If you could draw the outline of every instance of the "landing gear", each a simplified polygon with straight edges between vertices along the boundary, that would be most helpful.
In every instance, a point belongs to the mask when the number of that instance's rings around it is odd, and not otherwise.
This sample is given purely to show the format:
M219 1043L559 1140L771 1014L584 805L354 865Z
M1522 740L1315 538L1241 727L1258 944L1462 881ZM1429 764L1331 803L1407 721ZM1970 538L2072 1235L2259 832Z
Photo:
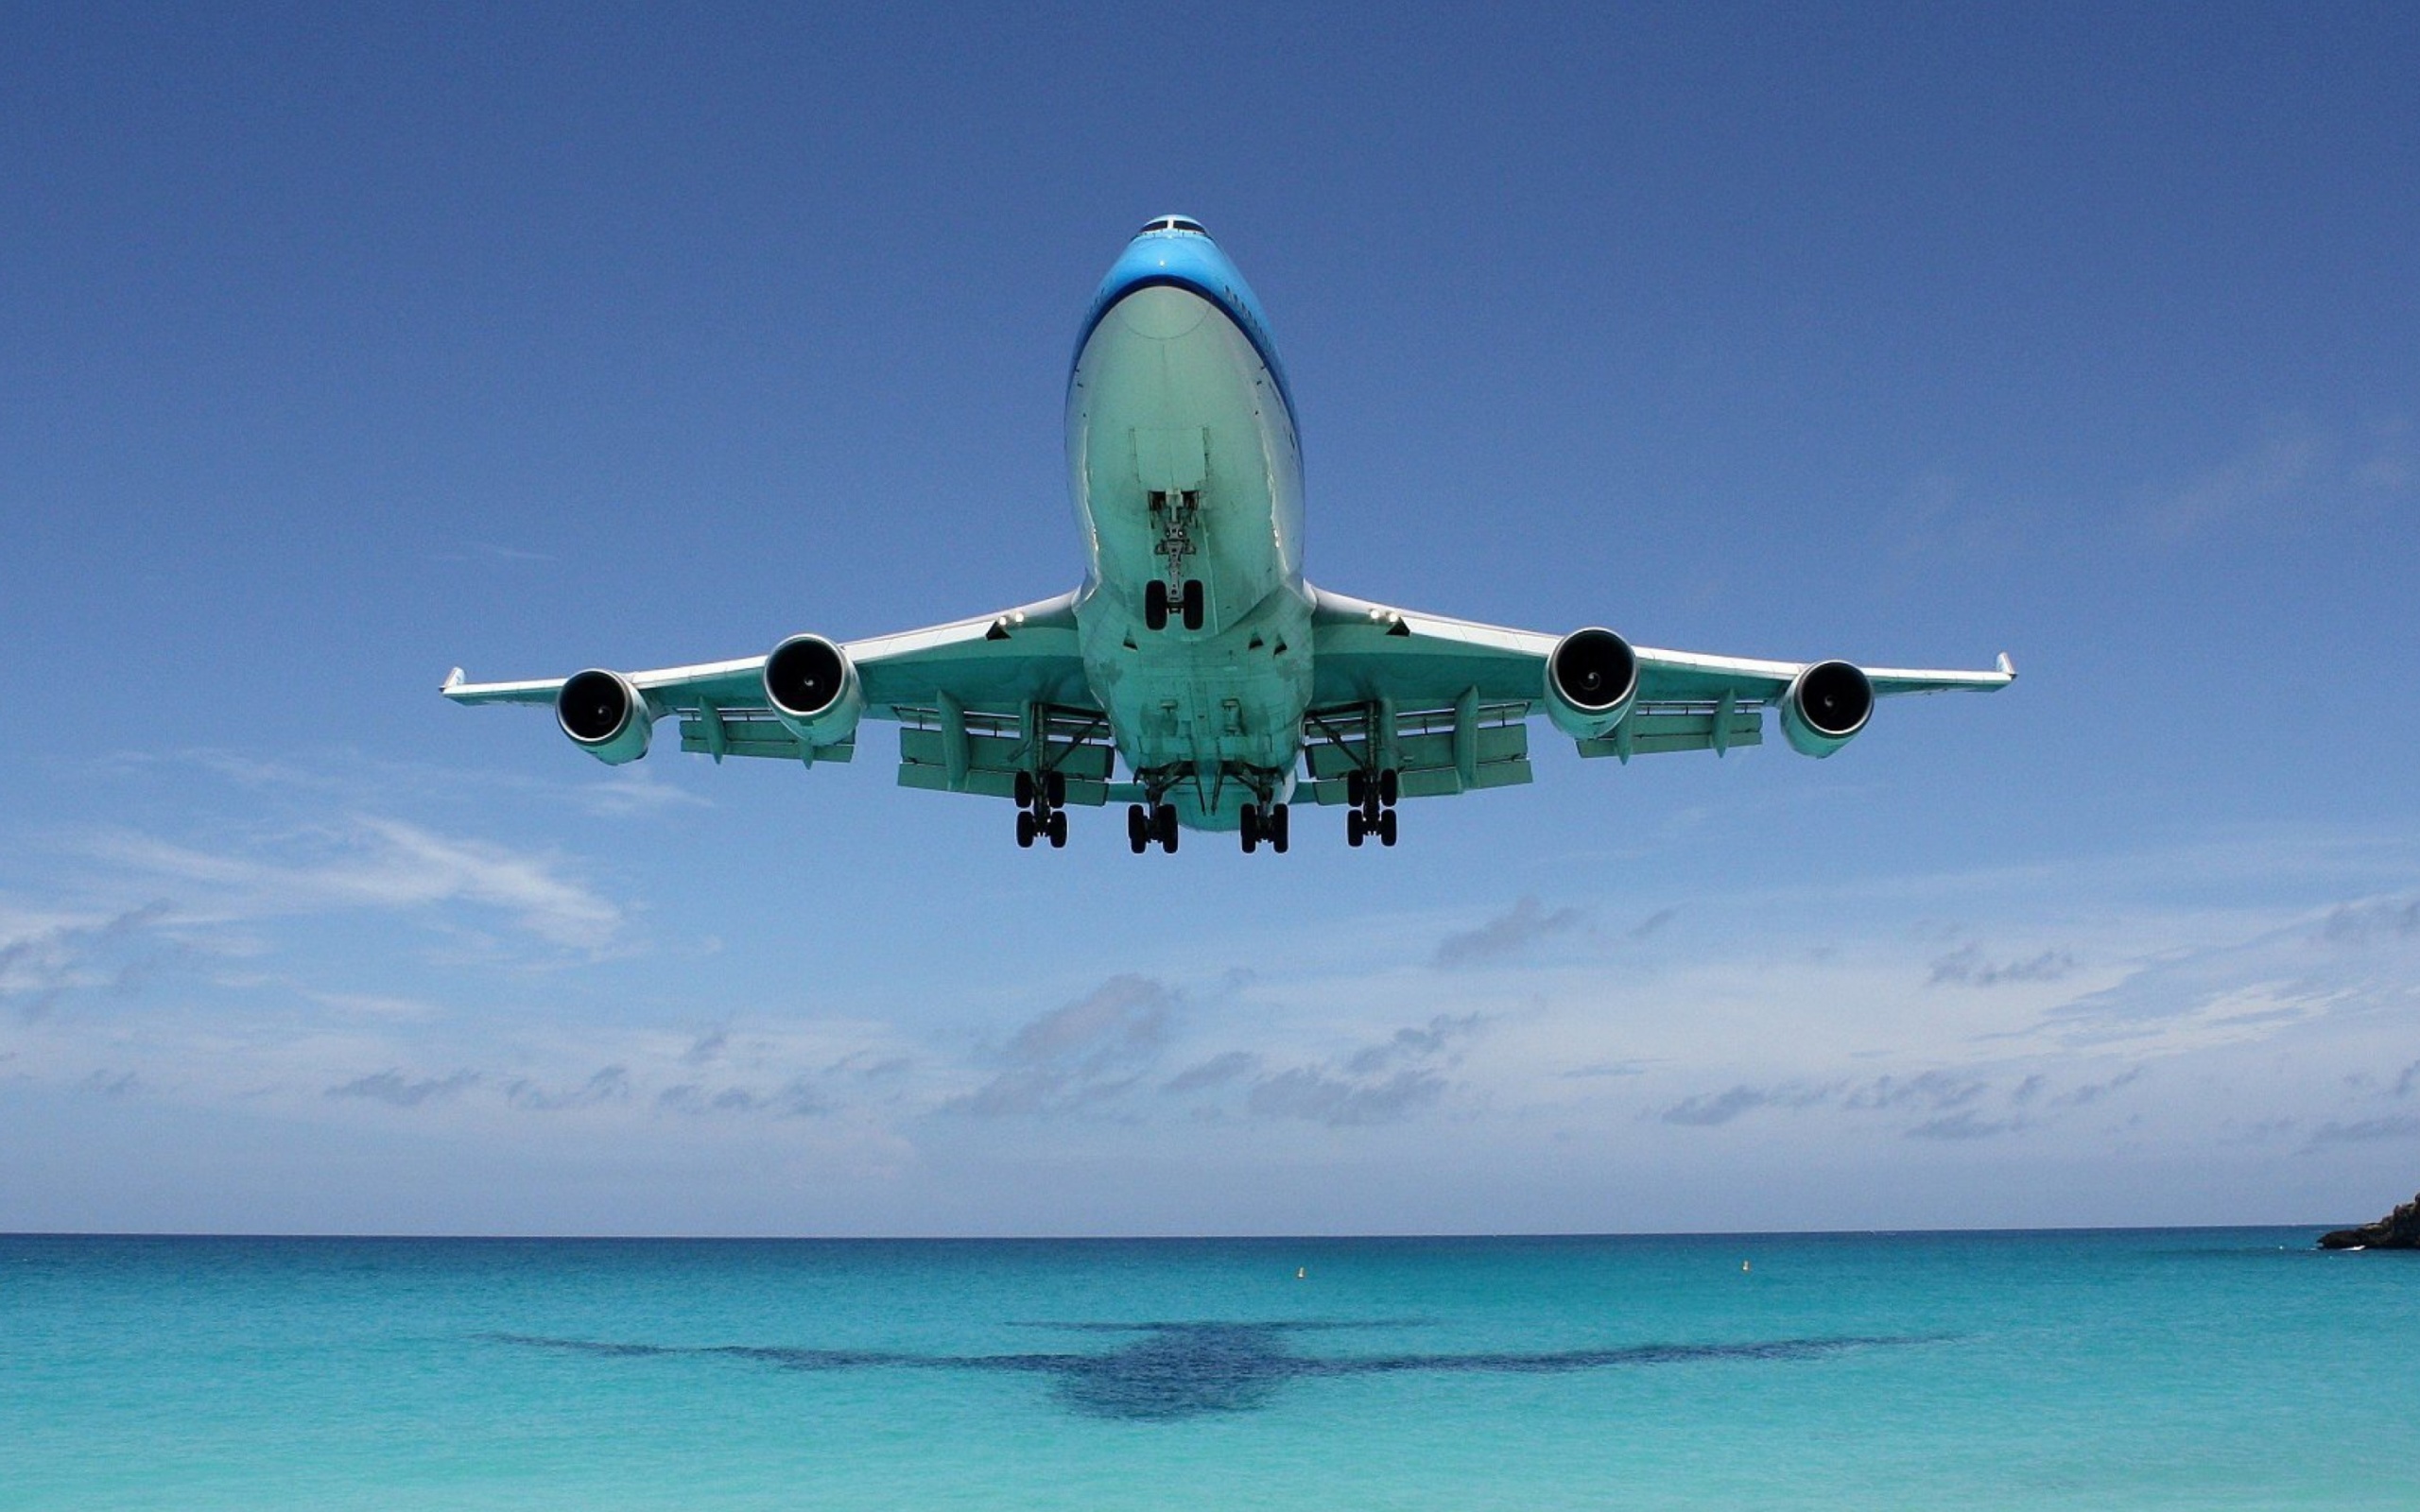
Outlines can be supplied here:
M1147 629L1157 632L1167 628L1172 614L1178 616L1185 629L1199 632L1206 624L1206 590L1201 579L1188 579L1172 588L1168 583L1156 578L1147 583L1144 594L1144 617Z
M1284 803L1274 803L1265 807L1247 807L1241 814L1241 845L1245 853L1251 854L1264 842L1280 854L1288 851L1289 841L1289 806Z
M1065 799L1065 780L1063 772L1053 770L1038 775L1021 769L1013 777L1013 795L1020 809L1016 821L1017 844L1022 848L1031 848L1037 838L1046 838L1053 849L1064 849L1068 822L1063 809Z
M1358 848L1367 836L1375 835L1384 847L1396 845L1397 820L1394 807L1400 797L1400 778L1396 768L1390 767L1375 772L1357 770L1347 773L1347 798L1353 807L1347 817L1346 829L1348 845Z
M1139 855L1155 844L1167 853L1174 853L1178 849L1180 833L1173 805L1162 803L1157 805L1131 804L1128 813L1128 834L1130 850Z

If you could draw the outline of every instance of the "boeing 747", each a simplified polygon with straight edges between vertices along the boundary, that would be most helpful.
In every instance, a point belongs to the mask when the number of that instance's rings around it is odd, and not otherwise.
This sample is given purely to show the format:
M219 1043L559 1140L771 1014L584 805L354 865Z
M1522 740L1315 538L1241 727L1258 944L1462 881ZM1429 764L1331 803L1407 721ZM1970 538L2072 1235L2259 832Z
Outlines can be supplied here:
M1081 586L1055 597L939 627L854 641L796 633L757 657L646 671L594 668L558 679L475 684L456 668L441 689L455 702L550 704L570 741L609 765L643 758L658 720L675 718L683 751L817 763L850 760L863 720L898 723L902 785L1012 799L1019 845L1065 845L1068 808L1125 803L1130 850L1176 851L1184 830L1238 832L1242 850L1288 850L1294 803L1340 806L1348 843L1397 843L1397 802L1530 782L1529 722L1539 713L1591 758L1731 748L1761 743L1769 706L1784 741L1802 755L1828 757L1864 730L1880 696L2005 687L2015 675L2005 653L1990 671L1862 668L1839 659L1799 662L1652 649L1599 627L1555 635L1457 620L1324 591L1305 580L1303 476L1293 397L1258 301L1199 221L1170 215L1150 221L1112 265L1077 337L1064 404L1070 485L1086 560Z

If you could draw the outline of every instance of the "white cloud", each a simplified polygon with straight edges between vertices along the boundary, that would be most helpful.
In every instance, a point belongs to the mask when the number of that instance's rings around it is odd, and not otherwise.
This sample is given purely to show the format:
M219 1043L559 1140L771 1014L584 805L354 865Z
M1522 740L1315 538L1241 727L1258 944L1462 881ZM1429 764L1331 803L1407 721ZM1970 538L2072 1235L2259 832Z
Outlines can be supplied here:
M399 820L371 816L354 816L310 831L251 837L213 850L125 832L103 836L92 846L92 855L163 888L183 887L178 913L192 921L226 922L355 908L423 911L445 904L474 904L503 911L532 936L563 949L596 953L616 942L626 921L622 908L567 874L561 859L521 852L491 841L451 837Z

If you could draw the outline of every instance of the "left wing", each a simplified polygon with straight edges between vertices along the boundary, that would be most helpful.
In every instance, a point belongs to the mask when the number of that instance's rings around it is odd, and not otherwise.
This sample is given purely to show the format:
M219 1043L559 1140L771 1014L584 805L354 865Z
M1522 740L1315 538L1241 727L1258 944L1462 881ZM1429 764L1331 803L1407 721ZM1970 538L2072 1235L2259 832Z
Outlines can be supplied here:
M1324 737L1341 748L1311 758L1322 801L1342 801L1343 777L1356 766L1396 765L1406 793L1449 792L1528 780L1525 719L1541 711L1576 740L1582 755L1628 758L1634 754L1760 744L1766 706L1778 707L1786 739L1806 755L1828 755L1863 729L1875 700L1892 696L2005 687L2016 675L2005 653L1991 671L1860 668L1840 662L1796 662L1634 646L1600 629L1558 636L1426 614L1314 589L1314 743ZM1365 743L1392 737L1404 760L1390 762ZM1599 677L1593 693L1581 684L1592 671Z
M683 749L713 755L776 757L805 762L851 759L860 717L904 723L902 782L911 785L1007 794L1017 771L1060 771L1071 802L1101 802L1089 789L1108 777L1105 722L1084 679L1071 593L1034 604L937 627L837 644L810 636L794 636L767 655L627 673L597 668L557 679L473 683L457 668L441 689L454 702L549 704L573 742L611 764L643 756L653 721L677 715ZM788 687L783 708L769 694L769 687Z

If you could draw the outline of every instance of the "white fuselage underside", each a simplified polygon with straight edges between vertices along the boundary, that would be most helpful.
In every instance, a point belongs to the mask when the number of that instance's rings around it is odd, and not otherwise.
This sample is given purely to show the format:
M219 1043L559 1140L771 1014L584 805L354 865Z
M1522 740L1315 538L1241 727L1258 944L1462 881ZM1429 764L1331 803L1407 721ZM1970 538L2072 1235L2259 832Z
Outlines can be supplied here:
M1181 286L1152 285L1130 291L1101 316L1077 357L1068 390L1067 436L1072 494L1087 550L1088 579L1076 610L1086 672L1125 763L1147 784L1158 780L1188 826L1230 828L1249 802L1284 799L1292 784L1312 683L1310 601L1302 580L1302 472L1294 421L1278 382L1251 340L1215 302ZM1201 582L1205 613L1200 630L1187 629L1177 613L1158 631L1146 626L1146 586L1158 578L1176 595L1186 578ZM1164 522L1152 511L1152 494L1194 505L1185 553L1171 574Z

